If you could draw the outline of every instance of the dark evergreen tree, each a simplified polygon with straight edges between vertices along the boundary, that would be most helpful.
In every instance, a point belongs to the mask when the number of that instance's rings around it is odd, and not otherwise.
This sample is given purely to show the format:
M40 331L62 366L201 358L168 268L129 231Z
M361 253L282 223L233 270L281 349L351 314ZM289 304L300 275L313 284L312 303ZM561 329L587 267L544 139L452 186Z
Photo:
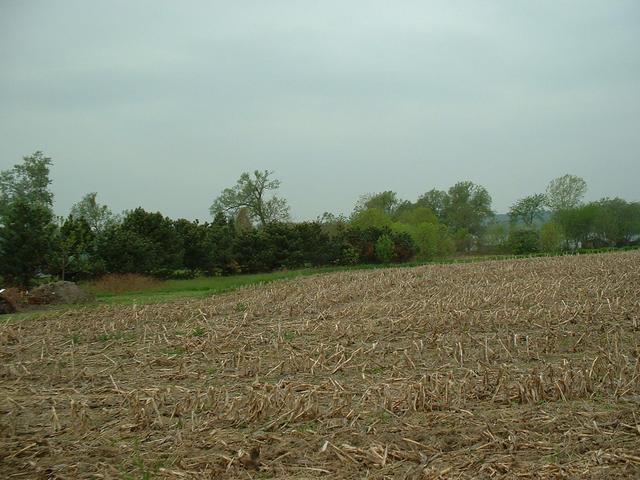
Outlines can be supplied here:
M53 217L50 209L40 202L31 202L25 197L18 197L5 207L0 228L0 274L12 284L25 288L30 286L35 275L46 271L47 261L50 257L52 252L52 239L54 235L55 227L52 221Z

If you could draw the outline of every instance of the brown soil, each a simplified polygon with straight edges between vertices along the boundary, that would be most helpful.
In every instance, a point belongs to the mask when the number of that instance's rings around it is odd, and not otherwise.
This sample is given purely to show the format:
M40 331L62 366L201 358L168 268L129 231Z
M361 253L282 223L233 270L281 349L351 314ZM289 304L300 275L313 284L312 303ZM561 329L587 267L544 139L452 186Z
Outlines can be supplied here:
M94 300L94 296L81 288L73 282L65 281L59 281L52 283L42 285L31 290L28 295L28 302L33 305L66 304L86 303Z
M208 299L149 305L54 312L44 318L0 324L0 470L5 478L357 478L529 478L534 479L639 478L640 470L640 252L339 273L253 287Z

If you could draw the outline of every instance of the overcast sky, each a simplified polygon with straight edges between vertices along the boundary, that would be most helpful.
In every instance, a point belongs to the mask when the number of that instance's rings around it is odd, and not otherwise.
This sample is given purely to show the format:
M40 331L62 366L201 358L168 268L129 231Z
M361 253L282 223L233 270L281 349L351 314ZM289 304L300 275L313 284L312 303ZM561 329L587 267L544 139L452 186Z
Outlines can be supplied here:
M588 200L610 195L640 201L640 2L634 0L355 1L233 0L226 1L46 1L0 0L0 171L20 162L22 157L40 149L53 159L52 180L57 212L63 214L87 192L98 191L98 199L117 212L139 206L174 217L209 219L208 207L224 187L232 186L243 171L273 169L296 220L312 219L326 211L349 213L361 193L393 190L410 201L431 188L445 189L463 179L486 186L493 198L495 211L503 212L520 196L543 191L549 180L566 173L582 176L589 185Z

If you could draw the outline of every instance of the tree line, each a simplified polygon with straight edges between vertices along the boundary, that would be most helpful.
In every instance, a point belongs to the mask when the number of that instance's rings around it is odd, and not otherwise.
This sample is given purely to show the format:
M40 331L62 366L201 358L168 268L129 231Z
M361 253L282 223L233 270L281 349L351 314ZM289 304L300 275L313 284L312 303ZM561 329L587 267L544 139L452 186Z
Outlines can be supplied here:
M52 161L41 152L35 152L10 169L0 172L0 274L6 283L29 287L37 276L47 275L63 279L89 279L108 273L136 273L166 278L189 278L199 275L225 275L331 265L352 265L364 263L399 263L414 260L425 261L467 253L515 253L556 252L588 247L637 245L640 232L640 203L616 198L583 203L587 187L583 179L570 175L551 180L545 192L521 198L513 204L505 220L492 211L492 199L486 188L468 181L458 182L447 190L431 189L414 201L402 200L392 191L362 195L348 217L327 213L314 221L290 222L288 201L276 195L281 183L268 171L242 173L236 184L223 190L210 206L211 220L206 222L169 218L159 213L138 208L116 215L105 205L99 203L95 192L89 193L76 203L65 218L54 216L49 174Z

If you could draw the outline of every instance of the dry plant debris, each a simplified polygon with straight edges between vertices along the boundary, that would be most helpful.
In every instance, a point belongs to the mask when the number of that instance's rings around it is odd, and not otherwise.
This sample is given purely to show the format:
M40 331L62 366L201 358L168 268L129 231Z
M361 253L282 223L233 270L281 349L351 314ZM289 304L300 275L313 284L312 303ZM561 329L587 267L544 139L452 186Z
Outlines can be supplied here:
M79 310L0 325L0 470L2 478L155 478L178 479L227 478L534 478L640 478L640 252L620 253L327 274L249 288L203 300L186 300L164 304Z

